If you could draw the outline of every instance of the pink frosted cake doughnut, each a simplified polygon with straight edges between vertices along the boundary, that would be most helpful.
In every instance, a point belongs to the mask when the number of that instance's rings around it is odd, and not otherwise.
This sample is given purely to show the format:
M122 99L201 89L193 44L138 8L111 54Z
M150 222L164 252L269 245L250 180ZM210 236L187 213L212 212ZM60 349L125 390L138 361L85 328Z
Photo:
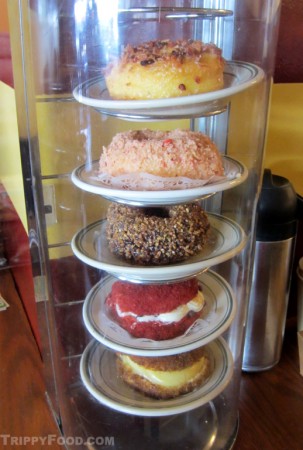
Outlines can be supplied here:
M109 64L105 70L105 80L110 95L113 99L128 100L138 100L162 98L169 98L199 94L223 88L223 77L224 61L221 50L213 44L206 44L200 41L188 40L179 40L175 41L165 40L154 40L135 46L127 45L120 59Z
M170 131L165 131L144 129L142 130L131 130L126 132L118 133L112 140L109 146L103 148L103 152L100 158L99 165L99 169L100 173L105 173L112 176L116 176L133 173L146 173L161 177L186 177L192 179L207 180L213 176L222 176L224 172L221 156L216 146L209 137L200 132L178 129Z

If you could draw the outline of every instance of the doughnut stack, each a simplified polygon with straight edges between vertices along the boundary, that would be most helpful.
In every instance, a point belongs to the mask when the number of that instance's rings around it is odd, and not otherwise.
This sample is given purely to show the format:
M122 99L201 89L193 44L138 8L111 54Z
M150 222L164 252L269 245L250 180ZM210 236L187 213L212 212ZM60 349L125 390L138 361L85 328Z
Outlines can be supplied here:
M223 84L223 70L224 62L220 50L212 44L207 45L197 41L175 41L163 40L148 42L135 47L127 46L119 60L112 63L105 69L105 79L109 93L113 99L130 100L165 98L192 95L221 88ZM207 243L210 226L207 215L198 202L160 207L135 207L113 202L108 208L106 234L109 249L116 257L139 266L156 266L179 263L197 254ZM121 175L146 174L163 178L184 177L194 180L208 180L215 176L224 176L224 171L220 153L209 137L199 132L178 129L170 131L143 129L118 133L107 147L103 147L99 163L100 173L116 177ZM196 278L185 281L165 284L141 285L126 281L116 281L106 300L106 305L113 320L134 337L159 341L176 338L186 332L200 316L204 305L203 292ZM201 384L210 374L209 356L203 347L192 351L175 355L159 357L136 357L118 352L117 357L117 369L123 380L130 386L154 398L171 398L191 391Z

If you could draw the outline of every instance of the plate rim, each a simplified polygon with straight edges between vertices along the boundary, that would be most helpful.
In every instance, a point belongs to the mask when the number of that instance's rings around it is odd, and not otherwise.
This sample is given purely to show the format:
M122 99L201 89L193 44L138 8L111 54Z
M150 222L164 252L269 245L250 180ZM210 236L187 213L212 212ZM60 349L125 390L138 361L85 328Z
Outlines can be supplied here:
M174 401L170 400L163 400L155 401L155 406L152 408L147 408L136 406L123 404L117 400L111 399L97 388L89 376L89 370L88 361L92 358L91 353L99 346L103 347L103 352L113 352L95 340L90 341L81 356L80 363L80 376L84 385L93 397L101 403L117 411L143 417L162 417L190 411L204 405L219 395L227 386L231 380L234 370L234 360L231 350L226 342L221 336L205 345L209 348L212 348L212 355L214 359L214 371L206 382L193 393L201 391L214 379L214 373L220 369L220 374L217 374L219 384L205 395L200 395L198 398L192 399L183 404L180 404L175 407L166 405L168 406L159 409L159 405L169 402L170 405ZM184 394L183 398L192 394ZM214 355L214 347L217 354ZM148 396L144 399L148 402ZM218 359L224 357L223 361ZM224 374L221 373L224 369ZM180 399L181 396L176 399Z
M104 79L103 74L87 80L77 86L73 90L73 96L79 103L99 109L106 114L106 110L113 111L134 111L134 115L138 110L147 109L156 111L165 108L175 106L188 106L201 103L205 103L228 98L240 92L257 83L263 79L265 75L263 69L257 65L253 63L237 60L231 60L226 62L224 73L235 77L235 69L245 71L253 71L254 75L249 77L241 83L239 83L220 89L205 93L179 97L175 97L163 99L137 100L105 100L88 97L82 94L83 87L89 87L101 80Z
M102 219L91 224L79 230L73 237L71 241L71 247L75 255L82 261L93 267L103 270L117 277L123 275L124 279L133 281L140 280L151 281L156 279L157 281L166 280L180 279L189 274L194 275L211 266L225 261L232 258L244 248L247 242L248 238L243 228L235 221L227 217L212 213L207 213L210 221L213 219L228 224L231 228L236 229L240 237L235 246L224 252L212 257L192 262L190 260L180 264L172 264L160 266L147 266L131 265L125 266L125 261L117 259L117 263L121 262L121 265L99 261L81 252L76 242L80 239L82 234L87 232L102 224L107 219Z
M229 284L222 276L211 270L210 269L197 277L202 284L201 278L208 277L222 290L228 291L229 298L226 293L226 306L224 314L225 319L218 324L215 329L209 331L204 337L197 333L195 339L183 345L179 343L177 346L171 346L164 348L141 348L128 345L126 346L107 337L101 330L99 331L90 318L91 307L94 301L93 295L100 289L102 284L113 281L115 283L115 277L109 274L97 283L88 293L85 299L82 310L83 319L86 327L92 337L102 344L113 350L127 353L138 356L165 356L192 350L210 342L226 331L232 322L236 314L237 308L236 296L232 288ZM104 307L105 303L105 298L100 306ZM220 282L224 287L219 286ZM160 345L164 342L160 340ZM207 280L204 284L207 286ZM173 342L173 339L168 340ZM226 318L226 313L228 313Z
M87 192L103 196L107 199L118 199L126 203L128 201L132 202L137 201L148 205L155 204L166 204L172 200L173 200L179 203L180 198L184 201L189 201L189 199L195 199L200 198L206 195L224 191L236 187L245 181L248 176L248 169L243 163L227 155L222 155L222 159L230 162L241 169L240 176L237 176L231 179L215 183L210 183L199 187L179 190L160 190L156 191L146 190L142 191L136 190L126 190L94 185L82 180L81 179L78 174L85 170L86 164L83 164L77 167L72 171L71 178L72 182L79 188ZM98 160L94 160L91 164L91 168L98 164ZM167 194L165 198L163 198L163 193Z

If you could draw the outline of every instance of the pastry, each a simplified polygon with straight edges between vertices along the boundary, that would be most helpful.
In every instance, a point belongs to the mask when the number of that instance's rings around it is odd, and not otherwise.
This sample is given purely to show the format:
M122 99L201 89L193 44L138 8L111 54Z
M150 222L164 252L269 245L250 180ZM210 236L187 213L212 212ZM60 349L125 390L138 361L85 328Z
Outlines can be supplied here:
M130 386L148 396L159 399L167 399L176 397L183 394L189 393L206 381L211 372L211 364L209 355L206 348L202 347L191 351L171 356L153 357L132 356L122 353L117 353L117 368L119 376Z
M175 338L185 333L190 327L200 316L205 303L202 290L196 278L175 283L143 285L122 281L116 281L113 285L110 293L106 299L106 303L110 314L117 323L134 337L151 339L156 341Z
M106 234L109 250L115 255L138 264L147 264L158 265L182 261L199 252L206 244L210 225L206 214L199 204L195 203L158 208L133 207L111 203L107 212Z
M127 45L120 58L108 65L104 72L106 84L110 95L113 99L136 100L179 97L203 93L223 88L223 77L224 61L221 50L213 44L206 44L197 40L154 40L135 46Z
M117 176L125 174L142 173L146 173L161 177L186 177L192 179L207 180L214 176L223 176L224 172L222 160L221 156L216 146L209 137L202 133L188 130L156 131L145 129L141 130L132 130L116 134L108 146L103 148L99 163L99 171L113 176Z

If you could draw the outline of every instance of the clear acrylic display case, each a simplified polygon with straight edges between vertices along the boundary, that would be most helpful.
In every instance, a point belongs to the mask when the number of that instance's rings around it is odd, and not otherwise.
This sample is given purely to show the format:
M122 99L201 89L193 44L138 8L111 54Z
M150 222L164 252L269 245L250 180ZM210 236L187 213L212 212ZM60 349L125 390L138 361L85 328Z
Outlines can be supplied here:
M253 253L255 213L260 186L268 109L280 9L279 0L164 1L42 0L10 0L9 5L17 110L31 252L46 379L51 407L65 437L67 448L222 449L231 448L236 438L238 423L238 404L243 344ZM167 130L181 128L204 132L216 143L225 161L227 178L223 183L216 183L192 190L154 192L115 190L102 187L95 176L97 164L103 147L120 131L144 128ZM101 72L111 59L118 56L126 44L136 45L155 39L192 39L214 44L221 48L226 62L223 88L209 93L170 99L116 102L109 97ZM109 254L102 230L109 201L151 207L199 201L211 219L213 242L209 250L181 263L159 267L131 265L118 261ZM197 331L171 342L141 342L120 333L106 313L104 302L113 282L119 278L142 284L175 282L197 276L202 283L209 303ZM152 356L180 353L203 345L208 346L212 356L213 373L201 388L172 400L152 400L126 386L116 373L115 351Z

